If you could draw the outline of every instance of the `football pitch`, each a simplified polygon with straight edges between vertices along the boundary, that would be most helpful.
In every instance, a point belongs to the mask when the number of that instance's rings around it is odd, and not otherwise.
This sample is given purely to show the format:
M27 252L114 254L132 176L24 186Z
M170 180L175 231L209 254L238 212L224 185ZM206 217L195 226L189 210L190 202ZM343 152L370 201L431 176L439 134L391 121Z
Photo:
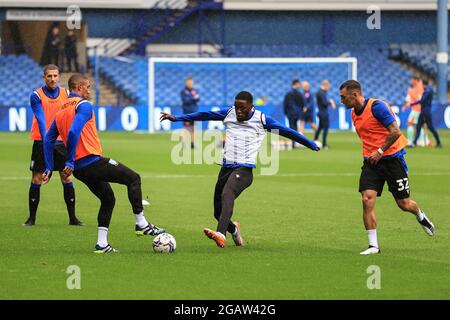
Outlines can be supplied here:
M137 238L134 233L134 222L125 186L113 185L116 197L116 204L109 231L109 241L120 253L109 255L95 255L93 251L97 237L97 216L99 202L80 181L75 180L77 216L87 225L83 227L69 226L59 178L56 173L49 184L42 187L36 226L29 228L21 227L28 215L29 162L31 146L28 133L0 133L1 172L0 177L0 299L450 299L450 131L440 130L444 149L415 148L407 151L406 160L409 166L411 194L436 225L436 236L432 238L425 234L413 216L398 209L385 185L383 196L377 201L378 236L382 254L360 257L359 252L367 247L367 238L362 221L362 211L358 183L362 161L360 143L354 132L331 132L329 136L330 149L317 153L304 149L280 152L279 174L265 177L256 169L253 184L236 201L233 218L241 222L243 236L247 243L246 247L235 247L229 235L226 249L220 249L202 233L203 227L216 228L212 207L214 187L219 169L217 165L174 165L171 160L172 141L169 134L100 133L104 155L120 161L141 174L144 199L148 196L151 204L145 208L146 218L165 229L177 239L177 250L172 254L156 254L152 252L151 237ZM68 290L69 266L79 266L81 289ZM368 284L375 268L378 272L380 289L369 289Z

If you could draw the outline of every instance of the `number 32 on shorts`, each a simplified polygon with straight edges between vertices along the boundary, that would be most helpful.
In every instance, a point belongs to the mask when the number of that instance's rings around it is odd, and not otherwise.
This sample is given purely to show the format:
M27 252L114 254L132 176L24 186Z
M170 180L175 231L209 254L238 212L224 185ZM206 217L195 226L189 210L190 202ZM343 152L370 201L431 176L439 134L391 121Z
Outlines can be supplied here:
M395 181L398 183L398 191L409 190L409 182L408 178L402 178L404 179L399 179Z

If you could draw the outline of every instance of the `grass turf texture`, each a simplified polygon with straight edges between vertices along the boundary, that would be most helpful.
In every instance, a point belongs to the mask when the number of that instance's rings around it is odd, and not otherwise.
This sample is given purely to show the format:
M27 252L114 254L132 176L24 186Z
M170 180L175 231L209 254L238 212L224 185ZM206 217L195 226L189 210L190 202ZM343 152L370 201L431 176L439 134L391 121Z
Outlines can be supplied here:
M0 299L448 299L450 275L450 218L448 211L450 204L450 131L440 131L445 149L409 149L406 158L409 165L412 196L432 219L438 229L433 239L425 234L413 216L398 209L387 189L377 203L379 242L383 252L379 255L361 257L358 253L367 246L367 237L362 223L360 195L357 191L361 163L360 144L354 133L331 133L329 139L332 149L316 153L304 149L281 152L279 175L262 177L256 169L253 185L242 194L236 203L233 218L241 221L243 236L249 244L245 247L235 247L229 235L226 249L220 249L202 234L202 227L215 228L216 223L212 216L212 198L219 165L174 165L169 158L173 144L167 134L144 135L131 133L101 133L104 154L127 165L141 174L144 198L148 195L152 205L145 209L147 218L177 237L177 251L172 254L153 254L151 247L151 237L137 238L134 234L134 221L124 186L113 185L117 200L110 227L109 242L121 252L114 255L96 255L92 253L97 237L97 216L99 202L80 181L75 180L77 215L87 225L81 228L69 226L58 174L54 175L50 184L42 187L36 227L26 228L21 226L28 214L29 163L31 144L27 134L0 133L1 168L0 183L0 288ZM72 264L81 268L81 290L67 290L67 268ZM381 271L381 290L367 289L367 267L377 264Z

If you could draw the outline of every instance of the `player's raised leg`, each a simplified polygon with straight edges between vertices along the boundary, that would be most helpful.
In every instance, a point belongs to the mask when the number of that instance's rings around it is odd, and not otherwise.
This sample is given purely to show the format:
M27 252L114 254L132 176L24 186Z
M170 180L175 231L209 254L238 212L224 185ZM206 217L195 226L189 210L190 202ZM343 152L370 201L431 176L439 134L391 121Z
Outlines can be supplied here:
M378 192L374 190L365 190L361 192L362 197L363 213L363 219L365 228L367 232L368 237L369 245L368 249L364 250L359 254L364 255L375 254L380 253L377 237L377 230L376 232L377 224L375 208L377 194Z
M389 186L389 189L400 209L404 211L409 212L415 215L417 220L427 234L433 237L435 228L433 224L419 207L415 201L410 198L410 189L407 164L403 156L390 161L386 164L386 168L389 173L389 176L385 178Z
M433 236L435 232L435 226L422 210L420 209L415 201L408 197L409 198L401 199L395 199L398 206L404 211L409 212L415 215L417 220L422 227L426 234L430 235L428 236Z
M127 186L128 198L131 205L135 220L135 232L137 236L149 235L154 236L165 232L166 231L148 222L144 214L142 200L141 179L138 173L137 173L126 166L112 159L107 158L103 158L96 163L98 174L101 174L101 178L105 181L122 184Z

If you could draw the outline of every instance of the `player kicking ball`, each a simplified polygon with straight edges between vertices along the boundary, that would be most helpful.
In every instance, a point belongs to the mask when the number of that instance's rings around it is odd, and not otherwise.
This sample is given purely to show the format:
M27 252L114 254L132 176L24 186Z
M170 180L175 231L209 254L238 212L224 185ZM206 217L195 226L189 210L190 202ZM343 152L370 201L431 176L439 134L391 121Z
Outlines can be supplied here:
M434 236L435 228L433 224L410 196L408 169L404 157L407 141L401 132L395 119L395 115L389 105L382 100L370 98L364 99L360 83L354 80L348 80L340 86L341 103L348 109L352 109L352 120L358 135L362 142L364 160L359 185L359 191L362 195L363 213L364 224L368 235L369 247L359 254L364 255L380 253L376 229L377 225L375 207L377 196L381 196L385 181L399 208L413 214L426 233L430 236Z
M295 131L286 127L260 111L255 109L253 105L253 97L250 92L242 91L235 98L235 102L233 107L215 112L198 112L176 117L163 111L159 121L169 120L173 122L190 121L223 121L226 127L226 138L223 162L215 188L214 199L214 216L218 221L216 232L208 228L203 229L206 236L215 241L218 247L224 248L226 244L226 232L231 233L235 246L242 246L244 242L240 232L240 223L231 221L235 199L247 188L253 183L253 170L256 166L257 154L265 135L266 131L277 130L279 134L303 145L315 151L320 151L319 147L312 141Z
M102 156L102 150L96 127L95 117L92 106L88 101L90 97L90 81L81 74L73 74L68 81L70 93L68 100L57 113L55 118L44 140L44 147L46 166L46 170L42 177L45 182L49 181L54 166L53 154L56 138L60 135L67 149L67 158L63 172L68 176L73 175L87 185L91 192L100 199L101 203L98 215L98 239L94 252L100 254L117 252L114 248L109 245L107 238L108 230L115 202L114 194L109 182L122 184L127 186L129 200L131 204L135 219L135 232L137 236L150 235L154 236L166 232L147 221L144 215L142 201L141 180L138 174L124 165L113 160Z

